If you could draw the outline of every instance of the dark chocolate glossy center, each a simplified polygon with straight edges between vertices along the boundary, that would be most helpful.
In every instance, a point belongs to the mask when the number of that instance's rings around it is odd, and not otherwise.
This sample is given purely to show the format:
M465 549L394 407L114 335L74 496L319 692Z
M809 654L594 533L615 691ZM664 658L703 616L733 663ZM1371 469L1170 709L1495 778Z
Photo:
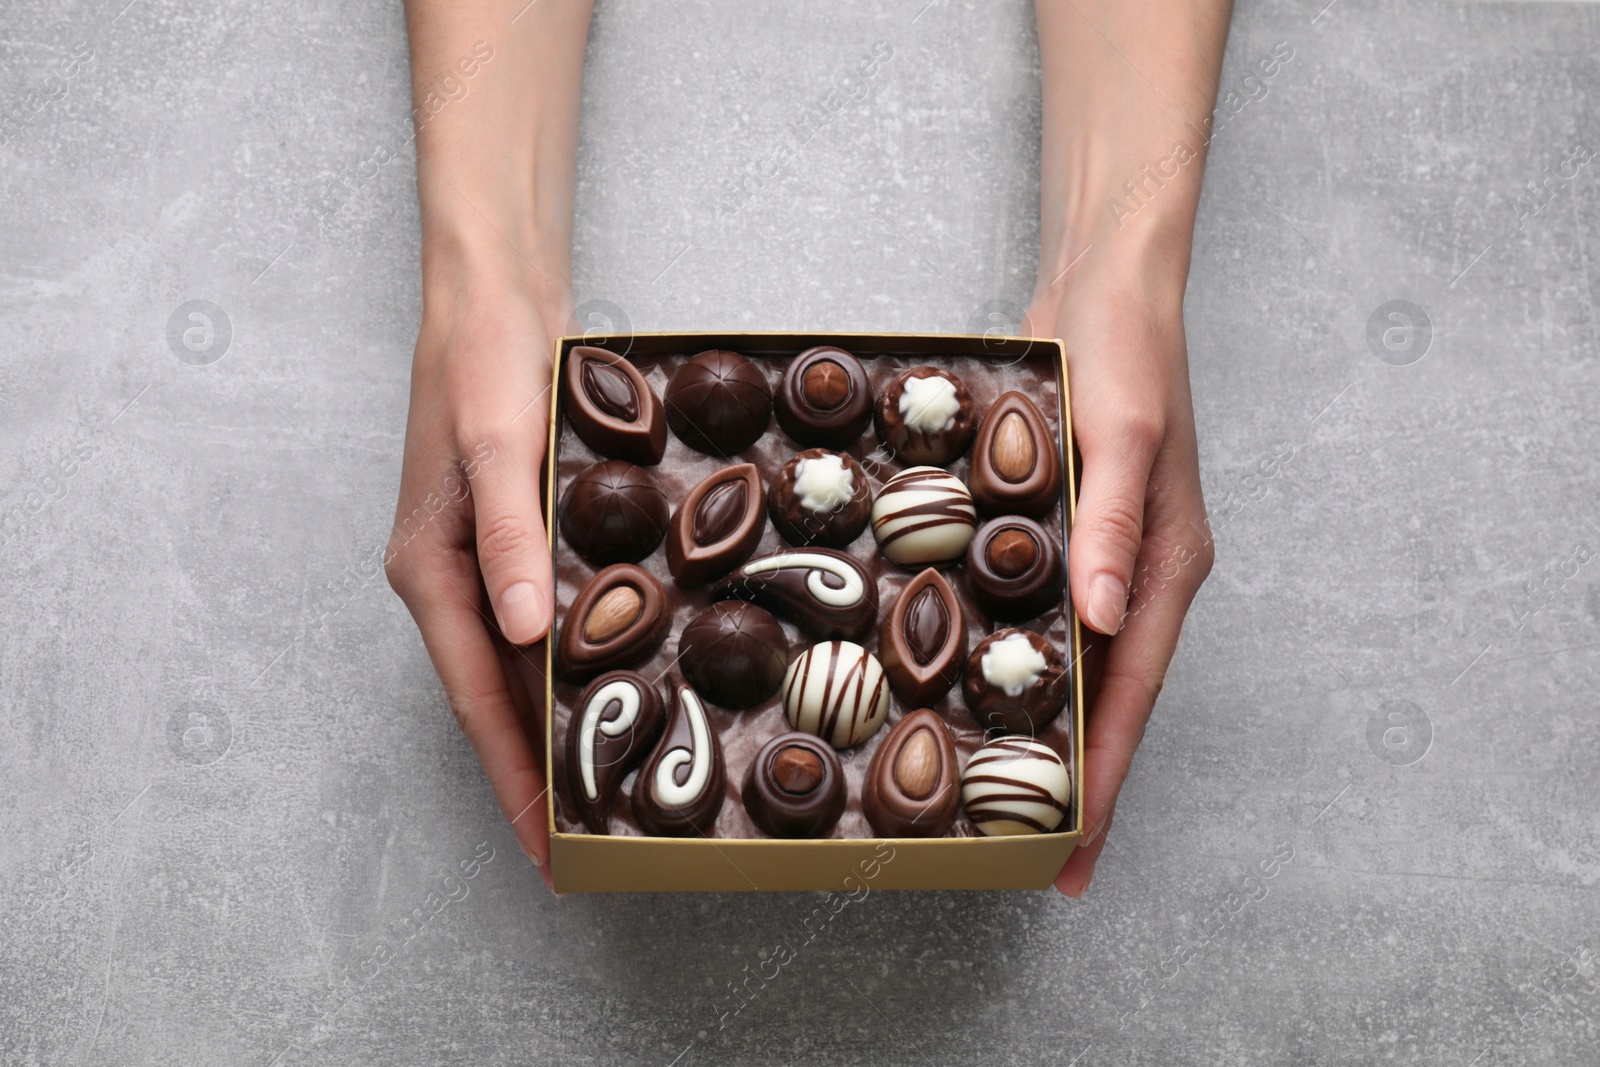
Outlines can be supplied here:
M946 606L936 587L927 586L917 593L908 607L904 617L903 632L907 647L917 664L924 666L931 662L943 647L949 630L950 620Z
M692 535L694 542L700 546L712 545L732 535L745 515L747 502L747 486L744 478L732 478L714 487L703 496L695 511Z
M614 366L603 363L591 358L584 361L581 375L584 389L596 407L611 417L628 422L636 421L639 413L638 398L632 383L626 374Z

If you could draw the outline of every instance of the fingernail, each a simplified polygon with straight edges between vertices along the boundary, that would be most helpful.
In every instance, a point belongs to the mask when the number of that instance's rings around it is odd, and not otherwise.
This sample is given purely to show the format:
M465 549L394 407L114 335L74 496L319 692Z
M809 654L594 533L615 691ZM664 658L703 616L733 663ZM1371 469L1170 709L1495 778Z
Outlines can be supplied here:
M519 840L519 844L527 858L537 867L543 868L543 863L539 857L535 854L531 847Z
M1120 630L1127 607L1127 593L1123 583L1107 572L1094 577L1090 585L1088 601L1088 620L1093 629L1111 636Z
M503 634L514 643L523 644L533 641L542 631L545 623L543 600L537 595L538 589L530 582L523 581L514 583L502 592L496 614Z

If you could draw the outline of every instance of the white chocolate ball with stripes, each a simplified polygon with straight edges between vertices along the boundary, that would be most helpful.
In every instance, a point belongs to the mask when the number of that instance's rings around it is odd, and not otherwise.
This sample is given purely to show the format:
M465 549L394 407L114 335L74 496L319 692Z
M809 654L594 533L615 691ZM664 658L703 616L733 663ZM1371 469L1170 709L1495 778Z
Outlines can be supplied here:
M1002 737L976 752L962 772L962 801L973 824L986 836L1004 836L1051 832L1058 828L1070 804L1070 775L1060 756L1050 746L1023 736Z
M896 473L884 485L873 504L871 529L883 555L894 563L908 566L949 562L964 556L978 525L976 511L969 489L962 481L942 468L916 465Z
M781 692L786 718L793 728L822 738L838 750L857 746L871 737L885 723L890 705L890 691L885 673L878 659L854 642L836 640L813 645L789 665Z

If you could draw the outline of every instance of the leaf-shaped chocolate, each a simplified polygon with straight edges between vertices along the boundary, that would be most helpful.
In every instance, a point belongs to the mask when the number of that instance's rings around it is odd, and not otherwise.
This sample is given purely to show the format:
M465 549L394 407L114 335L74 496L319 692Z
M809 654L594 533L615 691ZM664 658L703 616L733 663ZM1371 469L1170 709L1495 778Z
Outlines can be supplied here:
M720 469L692 488L672 517L667 542L667 562L674 581L681 586L700 586L728 572L750 557L759 542L765 523L762 486L756 466L746 463Z
M627 358L593 346L576 346L565 355L562 402L570 425L587 446L605 456L648 466L658 463L664 454L667 429L662 403L639 371Z
M651 574L632 564L615 564L600 571L580 590L563 622L557 649L557 664L563 677L579 682L605 670L635 664L647 657L663 640L670 620L663 587Z
M914 707L928 707L940 701L960 676L967 649L966 630L959 601L945 578L934 568L925 569L910 580L890 608L883 625L880 640L880 656L892 687L904 702Z

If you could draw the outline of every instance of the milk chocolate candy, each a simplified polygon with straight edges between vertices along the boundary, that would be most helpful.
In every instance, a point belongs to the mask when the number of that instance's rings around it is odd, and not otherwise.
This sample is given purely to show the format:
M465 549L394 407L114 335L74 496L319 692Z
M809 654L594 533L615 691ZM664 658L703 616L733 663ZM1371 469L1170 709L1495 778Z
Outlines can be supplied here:
M938 837L948 832L958 813L960 798L960 780L955 747L948 728L936 713L924 708L906 716L890 730L875 752L864 780L862 802L864 814L875 832L884 837Z
M744 356L721 349L701 353L681 364L668 381L664 404L668 426L691 449L717 456L731 456L746 449L763 435L771 418L772 399L770 389L762 372Z
M809 449L795 455L781 468L768 493L769 513L774 525L787 542L799 546L846 547L864 530L869 519L872 500L866 473L858 462L850 456L821 449Z
M903 463L944 466L959 458L971 444L977 423L977 416L971 395L962 379L949 372L925 365L905 372L892 381L879 399L874 416L879 438Z
M567 545L596 567L621 562L636 562L653 553L667 530L669 509L665 495L645 470L624 461L612 460L595 463L575 476L560 499L559 524Z
M938 571L929 567L911 579L888 610L881 632L879 654L894 692L910 707L929 707L940 701L961 675L967 651L967 637L962 611L953 589Z
M737 598L752 601L795 623L814 637L821 639L844 638L858 641L868 636L878 619L878 595L876 583L861 565L844 553L826 549L797 549L759 557L742 565L712 592L713 599Z
M989 836L1047 833L1057 829L1070 807L1070 775L1061 757L1047 745L1026 737L1002 737L974 753L962 774L962 799L970 819L979 831Z
M1068 701L1070 674L1059 652L1040 634L1020 629L1003 629L983 639L968 658L963 686L964 701L975 722L985 730L999 729L1012 734L1032 736L1058 716Z
M708 710L693 688L674 675L668 679L673 701L663 735L637 775L632 795L633 813L642 830L652 836L711 835L726 796L726 768L722 747Z
M830 346L820 346L801 352L785 369L776 397L777 422L789 436L801 444L837 449L846 448L858 440L872 417L872 393L868 378L859 360L845 350Z
M610 807L624 777L650 749L660 731L663 719L662 701L654 684L642 675L629 671L612 671L593 680L578 697L568 725L566 763L574 801L580 817L592 833L607 834Z
M567 355L563 373L563 403L569 423L584 443L600 455L644 465L657 464L665 451L667 427L661 402L635 366L626 358L596 347L576 346Z
M1057 541L1035 521L1019 516L1009 516L992 520L981 527L968 549L966 575L974 600L994 619L1015 621L1033 618L1061 604L1065 581L1062 553Z
M767 611L751 603L736 601L715 603L686 626L679 639L679 665L684 675L702 696L721 707L733 709L749 708L771 696L782 682L788 661L787 641L779 624Z
M743 803L755 824L770 836L781 838L812 838L824 836L836 825L846 806L847 795L842 764L833 748L813 735L795 732L773 737L759 750L748 771L743 788Z
M673 516L667 546L668 568L678 586L699 586L719 577L748 559L759 543L765 525L761 482L756 466L747 463L719 469L691 489Z
M1033 401L1020 392L1012 391L1002 394L987 411L974 446L968 483L976 504L988 514L1016 514L1037 517L1060 505L1062 478L1059 444L1043 415Z
M563 677L579 682L603 671L641 663L657 648L668 630L669 618L663 587L653 576L634 564L615 564L600 571L580 590L564 620L557 646L557 665Z

